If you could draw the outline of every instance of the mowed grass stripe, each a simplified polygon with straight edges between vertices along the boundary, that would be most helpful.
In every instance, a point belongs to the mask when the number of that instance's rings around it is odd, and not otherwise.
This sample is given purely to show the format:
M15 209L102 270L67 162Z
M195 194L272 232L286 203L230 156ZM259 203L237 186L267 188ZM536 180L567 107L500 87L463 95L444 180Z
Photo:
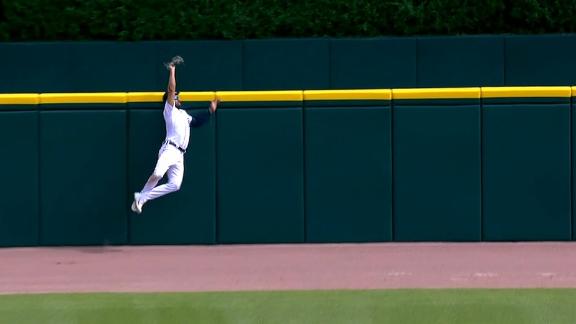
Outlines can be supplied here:
M0 296L0 324L50 323L66 324L77 323L156 323L160 324L177 323L509 323L576 323L576 289L418 289L410 290L332 291L239 292L177 293L162 293L126 294L122 293L7 295Z

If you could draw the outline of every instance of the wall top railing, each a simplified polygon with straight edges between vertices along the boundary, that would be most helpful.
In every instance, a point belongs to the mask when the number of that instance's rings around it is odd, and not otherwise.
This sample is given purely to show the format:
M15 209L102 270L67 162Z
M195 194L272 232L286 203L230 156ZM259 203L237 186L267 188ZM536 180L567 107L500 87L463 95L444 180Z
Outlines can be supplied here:
M576 86L533 86L529 87L477 87L455 88L425 88L403 89L366 89L344 90L305 90L283 91L250 91L180 92L180 96L184 102L198 102L209 101L217 97L223 102L242 102L307 101L336 100L390 100L419 99L469 99L492 98L565 98L576 97ZM148 103L161 102L163 92L97 92L93 93L20 93L0 94L0 105L32 105L55 104L107 104Z

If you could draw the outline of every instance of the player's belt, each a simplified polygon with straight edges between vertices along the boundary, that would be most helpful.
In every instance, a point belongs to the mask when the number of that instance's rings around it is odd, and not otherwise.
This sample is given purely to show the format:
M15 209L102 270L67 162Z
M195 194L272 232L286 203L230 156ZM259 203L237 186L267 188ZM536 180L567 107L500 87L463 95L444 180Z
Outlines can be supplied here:
M178 146L178 145L171 141L165 141L165 143L169 144L175 147L180 151L183 153L186 153L186 150Z

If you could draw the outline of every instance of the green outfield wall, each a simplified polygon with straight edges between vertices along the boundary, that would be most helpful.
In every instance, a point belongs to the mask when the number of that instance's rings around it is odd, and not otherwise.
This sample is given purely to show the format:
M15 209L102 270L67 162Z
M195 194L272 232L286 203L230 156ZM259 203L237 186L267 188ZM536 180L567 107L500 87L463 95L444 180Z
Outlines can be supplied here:
M518 86L552 86L575 84L576 67L573 63L573 54L576 47L576 34L561 35L534 35L530 36L506 35L351 38L283 39L223 41L210 40L198 41L94 42L66 42L0 43L0 93L98 92L133 91L159 91L166 87L166 72L162 64L176 54L184 57L186 63L177 70L178 87L191 91L222 91L358 89L441 87Z
M574 240L574 164L573 99L576 89L569 86L537 87L479 87L327 90L181 92L181 97L190 112L205 108L215 96L222 101L216 114L208 123L191 131L191 143L185 157L185 177L180 191L147 203L141 215L130 212L133 191L139 191L153 169L165 133L160 92L42 93L0 94L0 167L6 180L0 188L0 246L197 244L451 241L565 241Z

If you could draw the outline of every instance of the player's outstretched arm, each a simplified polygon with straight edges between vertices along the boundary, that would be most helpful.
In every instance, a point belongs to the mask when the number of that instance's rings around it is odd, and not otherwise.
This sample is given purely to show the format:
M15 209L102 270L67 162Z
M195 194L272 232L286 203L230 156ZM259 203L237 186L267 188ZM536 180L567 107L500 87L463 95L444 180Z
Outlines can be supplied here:
M212 100L209 106L208 111L202 111L197 113L192 116L192 120L190 125L193 127L199 127L201 126L208 121L211 115L215 113L220 99L216 98Z
M167 95L167 101L170 106L174 106L174 98L176 91L175 67L175 65L172 61L168 66L169 72L170 70L169 80L167 88L168 97Z

